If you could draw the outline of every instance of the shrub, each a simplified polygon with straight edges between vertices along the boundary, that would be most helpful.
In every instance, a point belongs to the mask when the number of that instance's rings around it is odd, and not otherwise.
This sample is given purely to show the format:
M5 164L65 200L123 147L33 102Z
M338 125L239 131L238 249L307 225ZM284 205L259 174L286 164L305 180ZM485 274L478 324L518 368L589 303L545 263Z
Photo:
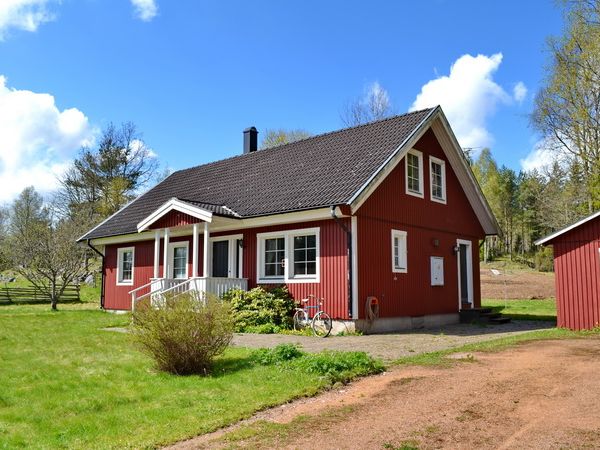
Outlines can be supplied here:
M540 271L545 272L550 272L554 270L553 261L553 251L552 247L545 247L539 251L535 255L535 268Z
M210 370L214 357L224 352L232 339L233 325L229 305L210 295L203 296L197 293L190 293L165 299L159 308L141 304L135 311L133 316L134 320L133 333L136 341L143 351L152 357L160 370L180 375L195 374L207 374Z
M363 352L324 351L316 354L308 354L293 363L306 372L317 374L323 376L333 383L338 382L346 382L358 376L363 376L376 373L380 373L384 370L384 366L380 361L370 357L367 353Z
M263 348L255 351L252 356L252 360L262 365L269 365L287 362L305 355L296 344L280 344L273 348Z
M270 333L277 332L281 329L286 329L291 328L291 320L295 306L295 302L285 286L272 288L268 290L262 287L257 287L247 292L239 289L232 289L223 295L223 299L227 301L231 306L233 313L236 332L255 332Z

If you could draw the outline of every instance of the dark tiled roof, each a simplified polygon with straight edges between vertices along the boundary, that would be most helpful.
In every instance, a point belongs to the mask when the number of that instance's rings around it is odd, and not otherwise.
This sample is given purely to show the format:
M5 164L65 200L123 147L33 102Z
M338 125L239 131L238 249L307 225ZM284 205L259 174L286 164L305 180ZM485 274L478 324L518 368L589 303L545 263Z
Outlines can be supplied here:
M230 158L176 172L85 235L82 240L137 232L136 225L153 211L173 197L200 205L211 205L213 213L231 210L243 218L346 204L388 158L411 134L433 109L426 109L359 126L320 135L292 143Z

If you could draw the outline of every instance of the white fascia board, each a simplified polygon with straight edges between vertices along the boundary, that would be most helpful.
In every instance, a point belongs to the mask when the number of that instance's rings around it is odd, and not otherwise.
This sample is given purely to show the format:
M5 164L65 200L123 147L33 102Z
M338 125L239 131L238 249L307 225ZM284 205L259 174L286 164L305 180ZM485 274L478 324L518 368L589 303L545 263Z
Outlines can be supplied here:
M147 228L173 210L186 214L206 222L212 222L213 213L204 209L181 201L175 198L173 198L165 203L137 224L137 230L140 232L147 230Z
M456 137L453 132L447 119L444 114L440 109L438 116L439 120L433 121L432 125L432 129L444 151L460 183L463 190L469 201L483 228L486 235L499 235L500 228L492 211L464 155Z
M422 136L428 128L429 123L436 115L441 108L438 106L431 111L411 133L370 177L367 181L352 197L348 202L351 207L353 215L366 200L377 188L381 183L399 163L406 154Z
M600 211L595 213L582 219L575 223L553 233L543 238L538 239L533 243L536 245L543 245L559 236L580 226L587 222L592 220L600 216Z
M216 233L237 230L249 229L259 227L273 226L297 223L302 223L319 220L332 219L330 207L296 212L287 213L243 219L215 217L215 221L211 222L210 233ZM147 230L138 233L134 233L91 239L94 245L108 245L132 242L137 242L149 240L154 240L154 232ZM171 228L170 236L175 237L188 236L192 234L192 227ZM349 217L342 213L338 207L336 207L336 215L339 217Z

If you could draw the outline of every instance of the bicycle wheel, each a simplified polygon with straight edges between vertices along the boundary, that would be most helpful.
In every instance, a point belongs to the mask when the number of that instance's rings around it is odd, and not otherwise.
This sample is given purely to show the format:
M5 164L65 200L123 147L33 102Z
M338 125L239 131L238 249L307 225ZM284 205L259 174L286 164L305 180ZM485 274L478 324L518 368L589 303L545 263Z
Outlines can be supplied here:
M307 312L301 309L297 309L293 317L293 329L297 331L300 331L304 329L307 323L308 319Z
M316 336L321 337L327 337L330 333L332 329L332 321L329 315L323 311L319 311L315 316L312 321L312 326L313 332Z

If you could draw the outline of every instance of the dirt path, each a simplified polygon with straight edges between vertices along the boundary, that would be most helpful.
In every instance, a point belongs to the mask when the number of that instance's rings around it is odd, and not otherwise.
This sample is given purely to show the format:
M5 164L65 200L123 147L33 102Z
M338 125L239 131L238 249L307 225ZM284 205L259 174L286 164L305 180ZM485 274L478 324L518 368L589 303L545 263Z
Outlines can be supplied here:
M475 354L473 363L465 362L449 368L397 368L382 375L363 379L340 390L331 391L312 399L305 399L258 414L243 426L249 426L240 441L240 425L178 444L178 449L228 447L273 448L299 448L380 449L384 448L513 449L600 448L600 339L530 342L502 352ZM239 437L235 440L224 441L231 431Z
M553 273L544 273L531 270L510 270L500 269L500 275L493 275L491 271L493 264L485 266L483 264L480 271L481 287L481 297L485 299L527 299L555 298L555 285Z

